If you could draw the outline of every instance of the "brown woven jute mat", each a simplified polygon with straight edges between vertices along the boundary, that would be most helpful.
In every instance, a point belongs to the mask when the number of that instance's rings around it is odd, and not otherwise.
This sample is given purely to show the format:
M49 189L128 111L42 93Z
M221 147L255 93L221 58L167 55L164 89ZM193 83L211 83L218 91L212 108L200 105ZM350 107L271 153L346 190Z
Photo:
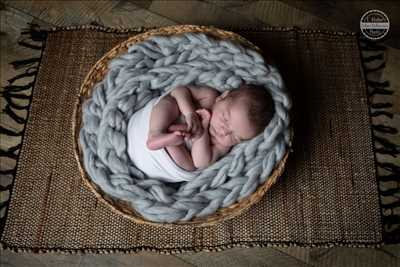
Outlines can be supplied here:
M293 28L268 28L258 31L240 30L235 32L246 38L272 57L280 70L293 99L293 125L294 129L293 150L289 157L284 173L279 180L265 195L262 200L242 215L212 226L204 227L183 226L168 228L137 224L113 211L96 197L83 182L73 150L72 119L74 104L85 76L93 65L108 51L116 45L139 31L122 31L83 27L48 32L30 107L5 224L1 239L2 246L16 250L86 252L124 251L129 252L148 250L170 253L178 253L184 251L219 250L235 246L297 245L310 246L329 246L336 245L359 246L376 246L382 242L382 230L366 84L363 76L359 47L356 34L350 33L304 30Z

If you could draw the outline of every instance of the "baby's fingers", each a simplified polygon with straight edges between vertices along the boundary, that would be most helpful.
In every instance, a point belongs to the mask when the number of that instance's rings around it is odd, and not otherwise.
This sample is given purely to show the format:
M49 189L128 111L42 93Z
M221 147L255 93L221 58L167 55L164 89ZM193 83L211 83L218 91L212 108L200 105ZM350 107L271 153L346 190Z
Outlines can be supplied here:
M193 134L194 133L196 133L199 127L199 122L197 119L194 124L193 122L193 125L191 129L187 131Z
M169 132L180 131L186 131L187 127L187 125L185 124L173 124L169 126L168 130Z
M193 125L192 121L188 121L187 124L187 131L190 132L193 127Z
M183 136L186 134L182 131L174 131L174 134L179 136Z

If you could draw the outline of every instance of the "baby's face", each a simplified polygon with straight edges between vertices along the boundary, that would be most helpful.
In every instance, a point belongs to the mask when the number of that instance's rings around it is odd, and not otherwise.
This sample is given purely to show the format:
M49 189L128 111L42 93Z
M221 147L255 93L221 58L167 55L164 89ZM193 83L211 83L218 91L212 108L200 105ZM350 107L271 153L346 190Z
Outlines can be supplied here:
M226 147L231 147L245 140L253 138L257 134L251 122L247 116L247 110L248 108L245 101L236 101L232 98L227 98L228 91L217 98L212 109L209 131L212 141Z

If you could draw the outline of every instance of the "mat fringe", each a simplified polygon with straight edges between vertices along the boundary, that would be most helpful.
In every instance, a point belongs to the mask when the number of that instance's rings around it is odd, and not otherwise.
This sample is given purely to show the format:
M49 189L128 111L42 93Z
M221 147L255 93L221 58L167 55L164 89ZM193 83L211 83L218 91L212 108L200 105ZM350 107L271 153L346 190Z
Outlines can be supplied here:
M21 131L6 128L4 124L0 126L0 135L4 135L14 137L21 137L21 141L18 145L5 149L0 148L0 160L3 158L11 159L16 163L14 168L6 170L1 168L0 171L0 175L8 176L12 175L12 182L8 185L4 186L0 186L0 191L7 191L10 193L8 199L0 203L0 209L6 207L5 211L0 219L0 237L2 234L5 226L5 222L7 217L9 204L11 199L11 194L14 183L20 151L23 143L23 138L32 100L33 89L41 60L42 56L14 61L10 63L15 70L22 70L23 72L8 80L8 85L6 85L0 93L0 96L6 100L6 105L2 112L8 116L23 128ZM23 30L21 33L21 40L17 43L23 46L31 49L43 51L47 33L40 30L38 25L34 24L28 24L28 28ZM19 81L27 77L33 77L33 81L29 82L24 85L16 85ZM26 118L19 116L16 112L16 110L26 110L27 114ZM13 102L18 99L23 99L28 100L28 104L23 105Z
M258 247L262 248L271 247L279 247L283 248L290 247L319 248L345 247L362 248L379 248L385 243L381 242L368 244L362 243L352 243L334 242L314 244L310 244L294 242L282 242L266 241L257 243L251 242L242 242L213 246L192 247L184 248L169 248L165 249L150 247L139 247L128 249L101 249L97 248L93 249L88 248L84 249L76 249L54 248L49 249L47 248L25 248L10 246L0 242L0 251L5 250L16 253L36 253L40 254L45 253L74 254L109 254L113 253L130 254L137 254L143 252L152 252L160 254L169 255L179 254L191 252L218 252L234 248L251 248Z
M6 128L0 125L0 134L23 137L27 120L17 115L14 110L27 110L29 115L32 95L22 94L23 91L33 89L41 60L48 32L80 30L90 30L119 33L138 32L146 31L158 27L140 27L125 29L121 29L96 25L84 25L68 27L59 27L43 30L36 24L29 24L29 28L21 31L22 40L18 42L20 46L36 50L41 50L41 57L15 61L10 63L17 70L23 69L23 72L8 80L8 84L0 94L4 97L7 103L4 111L17 123L23 125L23 130L18 132ZM356 242L346 243L342 241L311 244L292 242L265 241L261 242L242 242L208 247L172 248L165 249L149 247L140 247L129 249L76 249L54 248L29 248L17 247L0 242L0 250L7 250L15 252L40 253L84 254L95 253L105 254L112 253L125 253L156 252L162 254L174 254L205 251L210 252L216 252L236 247L286 247L297 246L311 248L328 248L336 246L377 248L392 240L399 243L400 237L400 229L396 229L396 237L392 239L386 237L385 242L367 243L360 243ZM325 30L303 29L296 27L264 27L260 28L242 27L224 27L214 26L232 31L295 31L301 33L310 33L347 36L359 35L357 33ZM359 38L360 51L378 51L379 54L367 57L361 56L366 74L381 70L385 67L384 63L375 68L367 68L366 63L384 59L385 46ZM396 157L399 153L399 146L386 139L373 134L374 139L381 147L373 147L376 153L386 154ZM0 149L0 157L5 157L17 161L15 168L8 170L0 170L0 175L11 175L15 177L20 151L23 141L19 144L6 150ZM390 85L388 81L380 82L366 79L367 84L372 90L368 93L369 98L377 94L392 95L393 91L387 89ZM399 178L400 167L390 163L378 163L375 156L376 165L390 172L389 175L379 176L379 181L395 181ZM385 116L393 119L393 114L385 109L393 107L392 103L374 103L370 102L370 117ZM394 127L386 125L372 125L371 131L394 134L398 132ZM392 225L399 222L399 216L386 216L382 216L385 225ZM17 81L26 77L34 77L33 81L25 85L14 85ZM0 233L3 233L8 210L7 209L4 217L0 219ZM12 101L16 99L29 99L29 105L19 105ZM397 201L392 205L381 205L382 209L396 207L400 205ZM14 184L14 179L10 185L0 187L0 190L11 190ZM6 202L1 203L0 207L8 206L11 196ZM388 191L384 192L380 191L383 195L393 193Z
M381 133L386 135L394 135L398 134L398 129L390 125L373 124L372 117L383 116L393 119L394 114L389 109L393 107L393 104L388 102L384 103L380 103L374 102L375 96L380 95L391 96L394 92L390 88L390 84L389 80L381 81L372 80L372 74L383 70L386 65L385 58L385 52L387 49L383 44L372 41L359 34L358 41L366 84L368 96L367 100L369 108L370 116L371 133L373 140L373 146L378 187L380 199L379 198L381 213L383 240L384 244L391 244L400 243L400 216L393 213L394 209L400 207L400 198L397 197L393 202L384 204L381 197L390 196L400 193L400 185L399 181L400 173L400 167L392 163L386 162L379 162L376 154L389 155L394 158L398 157L400 153L400 145L393 143L386 138L376 134ZM393 181L398 187L387 190L383 190L379 183ZM383 175L378 172L379 168L384 169L388 174ZM378 54L372 55L364 55L363 52L375 52ZM371 67L371 63L377 61L379 65L376 67ZM385 229L394 229L389 232ZM381 63L378 61L384 61Z
M257 31L261 32L266 31L294 31L298 33L309 33L333 35L346 36L355 36L359 33L350 31L337 31L325 29L303 29L296 26L287 27L283 26L278 27L266 26L260 27L230 26L208 25L201 25L199 26L219 28L224 30L237 32L244 31ZM46 30L48 32L68 31L81 30L92 30L106 32L120 33L137 32L141 32L159 28L160 27L142 27L122 28L108 27L94 23L89 24L73 26L52 27Z

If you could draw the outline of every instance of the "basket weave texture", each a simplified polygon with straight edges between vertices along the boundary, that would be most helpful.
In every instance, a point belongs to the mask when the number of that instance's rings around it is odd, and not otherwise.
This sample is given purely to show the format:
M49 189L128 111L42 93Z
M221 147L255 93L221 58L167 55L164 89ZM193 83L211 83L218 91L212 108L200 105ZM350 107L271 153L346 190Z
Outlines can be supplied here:
M81 174L85 182L97 196L114 210L133 220L138 223L143 223L161 226L182 225L206 226L232 218L242 213L252 205L258 202L269 188L276 182L278 177L282 174L289 151L287 150L284 156L268 178L263 184L259 185L256 191L249 196L225 208L221 208L214 213L210 215L193 219L185 222L181 221L172 223L163 223L151 221L146 219L133 209L131 205L127 202L111 196L103 191L89 176L85 171L83 157L83 152L79 142L79 131L82 125L82 103L92 96L92 90L99 81L103 80L107 73L108 69L108 63L113 59L123 54L128 50L128 46L141 42L154 35L164 35L168 36L177 34L190 32L199 33L205 33L219 39L230 39L238 42L257 51L262 54L260 49L252 44L242 37L234 33L210 27L205 27L189 25L180 25L152 30L132 37L115 47L100 59L92 68L86 77L82 86L79 100L76 104L76 108L74 113L73 130L74 136L76 157L79 163Z

